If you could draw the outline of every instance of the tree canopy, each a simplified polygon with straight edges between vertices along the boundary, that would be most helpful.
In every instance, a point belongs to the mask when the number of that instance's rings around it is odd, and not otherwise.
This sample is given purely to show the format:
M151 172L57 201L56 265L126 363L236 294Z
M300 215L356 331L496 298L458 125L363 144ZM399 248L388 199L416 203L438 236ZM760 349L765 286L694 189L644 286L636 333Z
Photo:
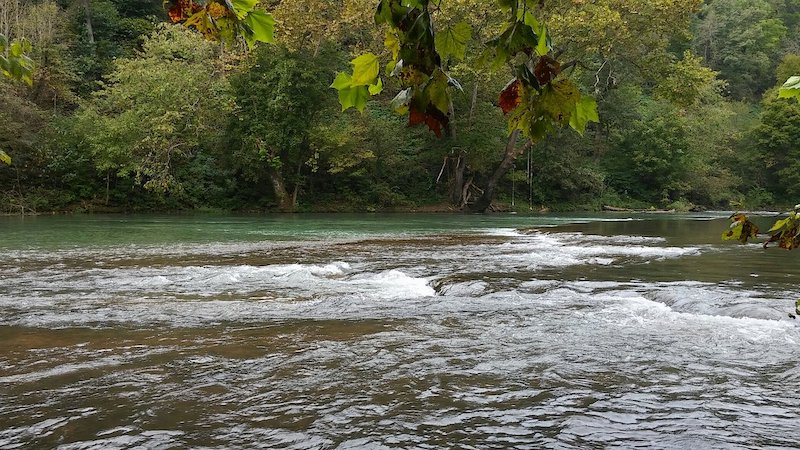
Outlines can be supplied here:
M626 207L666 209L776 207L796 204L796 100L798 89L797 6L793 2L720 0L598 1L358 0L293 2L244 0L136 0L4 0L0 29L7 37L4 57L36 67L27 83L1 81L0 120L0 204L6 211L93 208L358 209L416 208L422 206L474 210L520 208L520 191L525 209Z

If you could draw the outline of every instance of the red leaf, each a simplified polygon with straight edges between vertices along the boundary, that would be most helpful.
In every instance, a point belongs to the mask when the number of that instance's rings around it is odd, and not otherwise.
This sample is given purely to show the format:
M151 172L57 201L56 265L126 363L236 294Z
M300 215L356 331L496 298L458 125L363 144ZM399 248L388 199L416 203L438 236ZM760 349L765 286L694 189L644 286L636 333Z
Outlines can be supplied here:
M534 70L534 75L539 83L543 86L549 83L559 75L562 67L559 62L546 55L541 57Z
M520 90L523 84L518 79L514 79L503 90L500 95L499 104L504 114L507 114L515 109L521 103L522 99L520 94Z
M442 115L441 113L437 114L439 112L434 108L428 108L429 111L424 113L419 111L412 107L409 114L409 127L425 123L431 131L433 131L437 138L441 138L443 134L443 128L448 122L447 116ZM428 113L433 110L435 110L433 114Z

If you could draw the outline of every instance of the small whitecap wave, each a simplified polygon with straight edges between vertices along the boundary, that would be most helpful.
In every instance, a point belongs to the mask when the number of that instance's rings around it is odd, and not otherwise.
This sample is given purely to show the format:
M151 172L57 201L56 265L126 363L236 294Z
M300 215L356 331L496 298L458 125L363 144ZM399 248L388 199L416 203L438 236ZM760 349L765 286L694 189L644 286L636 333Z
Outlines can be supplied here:
M611 237L591 235L585 235L578 233L548 233L536 231L532 233L523 235L517 239L500 245L500 254L493 256L494 260L501 260L525 266L532 270L580 265L610 265L620 260L633 258L643 260L663 259L697 255L701 253L701 247L671 247L662 245L663 239L638 236L619 236Z

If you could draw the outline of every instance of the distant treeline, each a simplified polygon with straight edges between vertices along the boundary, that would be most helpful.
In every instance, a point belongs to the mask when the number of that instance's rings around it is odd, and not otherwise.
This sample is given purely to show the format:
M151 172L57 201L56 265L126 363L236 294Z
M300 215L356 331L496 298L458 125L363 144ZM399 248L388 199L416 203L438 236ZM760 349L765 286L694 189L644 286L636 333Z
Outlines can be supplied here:
M13 158L11 167L0 163L0 214L63 211L137 211L199 209L248 210L386 210L441 205L457 209L474 200L502 157L509 133L496 96L513 76L511 68L489 69L481 43L504 20L482 0L448 0L434 13L441 24L468 23L472 35L463 60L451 60L446 67L463 89L454 98L451 121L456 132L440 139L423 127L407 127L407 119L394 113L390 104L399 89L388 81L383 92L369 101L365 112L342 111L332 83L338 71L347 70L353 56L365 51L385 55L383 30L374 24L374 0L262 1L277 19L275 45L258 45L255 50L220 44L168 21L161 0L0 0L0 32L10 40L28 40L35 65L33 86L0 79L0 148ZM630 208L760 208L796 204L800 198L800 102L777 98L776 90L789 76L800 74L800 0L670 0L652 3L635 0L582 2L546 0L536 14L547 23L562 59L575 61L570 73L582 91L597 98L600 120L582 136L568 130L555 132L526 151L503 179L496 197L498 205L523 209L599 209L606 205Z

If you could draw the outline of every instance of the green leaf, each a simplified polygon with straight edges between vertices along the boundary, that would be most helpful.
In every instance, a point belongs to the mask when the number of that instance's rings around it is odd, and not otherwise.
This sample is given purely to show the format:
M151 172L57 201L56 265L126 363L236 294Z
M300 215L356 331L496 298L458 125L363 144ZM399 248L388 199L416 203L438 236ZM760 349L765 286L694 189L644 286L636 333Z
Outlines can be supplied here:
M364 111L369 96L369 92L367 86L352 86L352 87L339 90L339 99L343 112L351 107L355 107L360 112Z
M796 308L796 314L800 315L800 299L798 299L795 304Z
M772 228L767 232L774 232L782 229L788 225L792 220L792 217L776 221Z
M229 0L229 5L234 11L237 15L240 20L245 18L248 14L254 10L259 0Z
M334 81L330 87L339 90L350 88L352 85L352 77L348 74L340 71L337 75Z
M12 160L10 156L5 152L1 150L0 151L0 162L2 162L9 166L12 164Z
M779 98L798 98L800 101L800 76L792 76L786 81L779 91Z
M591 122L599 123L599 118L596 101L592 97L582 95L580 99L576 104L575 109L570 116L570 126L581 135L583 135L587 124Z
M401 2L403 6L405 6L418 9L423 9L424 5L424 1L422 0L404 0Z
M442 58L445 59L451 56L457 59L464 59L466 51L467 44L471 37L472 31L470 25L465 22L460 22L454 26L438 31L435 37L435 48Z
M380 94L383 90L383 86L382 79L378 77L378 82L375 84L368 87L369 94L373 96L376 95Z
M539 41L538 37L530 26L522 22L515 21L512 25L507 28L498 38L489 42L488 45L495 47L498 55L502 54L511 57L522 51L532 49L538 45Z
M576 106L581 96L577 87L570 80L562 80L557 82L547 85L540 97L540 105L543 112L550 116L553 121L562 124L570 123L572 113L576 110Z
M248 44L251 48L255 42L274 43L274 34L275 20L272 15L263 11L252 11L244 18L244 22L252 32L252 37L248 40Z
M537 54L540 56L546 55L550 50L549 39L547 29L546 27L541 27L540 33L538 35L538 43L536 49Z
M354 59L351 63L354 67L352 79L352 84L355 86L367 86L376 84L380 67L379 57L371 53L366 53Z

